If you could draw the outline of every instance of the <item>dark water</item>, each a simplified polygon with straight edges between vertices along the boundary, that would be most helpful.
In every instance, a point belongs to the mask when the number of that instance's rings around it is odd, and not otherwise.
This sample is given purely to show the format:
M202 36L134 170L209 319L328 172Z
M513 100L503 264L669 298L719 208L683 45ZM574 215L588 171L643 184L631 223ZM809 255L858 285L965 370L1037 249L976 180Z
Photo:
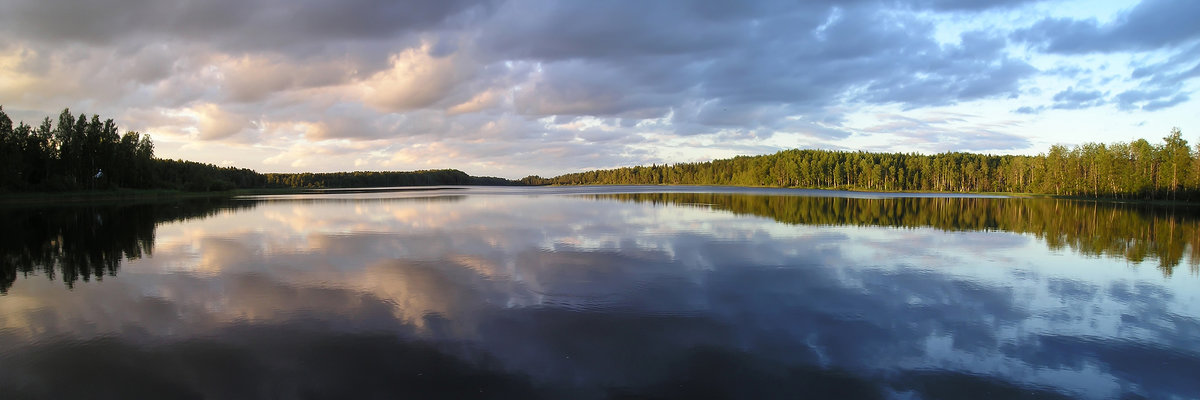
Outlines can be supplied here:
M1193 209L1049 200L878 195L829 192L695 188L584 187L338 193L168 203L0 209L0 292L0 398L671 398L1195 398L1200 395L1200 220Z

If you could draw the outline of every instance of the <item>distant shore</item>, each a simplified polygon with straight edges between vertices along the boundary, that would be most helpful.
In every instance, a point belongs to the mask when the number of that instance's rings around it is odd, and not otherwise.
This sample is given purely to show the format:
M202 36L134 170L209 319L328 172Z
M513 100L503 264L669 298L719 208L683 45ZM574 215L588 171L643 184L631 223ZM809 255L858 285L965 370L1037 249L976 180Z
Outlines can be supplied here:
M378 193L429 190L445 186L463 186L457 185L430 186L327 188L280 188L238 189L223 191L199 192L162 189L127 189L59 192L22 192L0 193L0 206L76 205L87 204L137 203L202 198L224 198L242 196L308 194L324 194ZM1192 202L1157 199L1130 199L1078 196L1061 196L1031 193L925 191L887 191L846 188L831 189L825 188L785 188L766 186L717 185L727 187L762 189L786 189L897 194L909 193L926 195L933 194L993 196L1038 199L1056 199L1169 206L1198 206ZM696 187L712 185L530 185L524 187L630 186L657 187Z

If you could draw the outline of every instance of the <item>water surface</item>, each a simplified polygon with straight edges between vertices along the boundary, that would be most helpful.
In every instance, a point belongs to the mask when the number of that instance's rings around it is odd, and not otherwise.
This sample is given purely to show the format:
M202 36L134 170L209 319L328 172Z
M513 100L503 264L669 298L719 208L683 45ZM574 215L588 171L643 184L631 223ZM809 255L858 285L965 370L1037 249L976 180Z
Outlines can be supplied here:
M1200 393L1200 258L1195 209L1075 201L696 187L583 187L579 188L441 188L421 191L345 192L164 203L1 209L0 217L12 227L0 236L0 397L183 398L399 397L494 398L720 397L853 398L1191 398Z

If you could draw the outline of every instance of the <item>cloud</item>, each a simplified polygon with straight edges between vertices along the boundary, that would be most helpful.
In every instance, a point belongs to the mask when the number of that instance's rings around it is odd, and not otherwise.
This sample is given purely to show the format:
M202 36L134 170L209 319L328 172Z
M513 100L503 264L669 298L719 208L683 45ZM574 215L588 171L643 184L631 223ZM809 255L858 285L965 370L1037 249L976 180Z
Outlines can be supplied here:
M53 115L64 107L112 117L127 127L178 142L158 147L169 157L188 157L209 162L230 159L218 153L167 154L195 137L211 144L256 145L273 167L296 164L326 170L406 167L394 160L442 159L448 168L476 162L468 156L487 157L475 164L515 171L550 171L542 164L577 169L660 162L667 151L730 155L734 150L782 148L781 137L798 137L824 148L850 148L848 142L867 133L847 118L859 109L888 106L907 112L1031 98L1042 87L1060 97L1004 106L1022 116L1053 108L1083 110L1111 102L1126 110L1163 111L1192 101L1189 85L1200 72L1194 24L1185 23L1198 7L1155 0L1144 1L1109 22L1048 17L1014 30L1004 18L1054 8L1039 1L905 0L699 2L679 0L644 2L561 2L545 0L506 0L291 2L279 0L94 0L84 3L56 0L17 0L0 3L0 105L29 114ZM1119 51L1149 51L1164 48L1169 53L1139 61L1131 75L1109 71L1102 77L1088 64L1047 62L1037 57ZM979 141L950 139L938 149L1016 148L1024 135L1006 126L951 135L939 133L906 139L922 141L979 134ZM314 143L341 140L368 142L395 153L280 161L279 154L305 154ZM1038 78L1071 74L1073 87L1055 87ZM571 126L558 120L605 121L605 128ZM702 142L691 149L655 147ZM437 148L442 154L417 154Z
M1053 97L1054 104L1051 108L1058 109L1079 109L1093 107L1106 103L1105 94L1097 90L1076 90L1073 86L1067 89L1055 94Z
M678 97L669 95L678 87L666 88L664 84L640 80L647 77L637 76L641 69L607 64L597 65L577 60L539 64L539 71L531 74L526 82L514 92L514 108L521 114L536 117L557 115L576 116L582 115L603 116L613 116L630 115L642 118L654 118L663 116L668 112L668 108Z
M1196 63L1196 55L1200 53L1200 26L1192 22L1200 17L1200 3L1163 0L1144 0L1105 23L1092 19L1045 18L1026 28L1015 31L1011 36L1042 52L1066 55L1125 52L1143 53L1165 52L1171 56L1165 61L1152 61L1135 69L1128 79L1141 84L1116 95L1115 101L1122 110L1154 111L1169 108L1190 100L1183 83L1200 75L1200 63ZM1077 91L1072 88L1055 96L1053 109L1077 109L1093 107L1103 103L1097 90Z
M977 116L970 115L935 114L917 118L900 115L882 115L883 123L862 129L867 132L894 135L903 139L902 143L934 152L959 151L959 149L970 151L989 151L1022 149L1030 146L1030 140L1023 136L1005 133L1001 130L1006 124L991 124L975 122Z
M276 55L244 55L239 58L220 61L218 64L223 76L223 90L227 95L229 100L242 103L263 101L273 94L278 92L319 87L346 83L356 74L355 66L348 63L334 61L328 62L296 63L292 60Z
M1185 88L1188 82L1200 76L1200 42L1190 48L1184 50L1163 61L1151 63L1142 66L1134 70L1131 77L1142 82L1139 86L1119 94L1117 98L1120 108L1127 110L1139 108L1146 111L1152 111L1168 108L1190 100L1190 95Z
M935 47L931 42L928 48L917 48L910 50L919 54L924 53L926 57L901 58L900 61L909 63L891 66L892 76L870 83L861 97L871 102L896 102L912 108L930 105L939 105L990 97L1012 97L1017 94L1021 80L1032 75L1036 70L1026 62L1005 55L1005 39L978 32L967 32L962 35L958 46L946 47Z
M869 7L819 7L783 12L767 7L746 7L747 16L730 16L712 21L697 35L678 36L686 30L659 31L669 23L648 24L647 18L674 20L689 14L656 15L656 8L628 12L639 17L627 17L623 10L607 10L618 15L601 26L571 24L544 36L522 34L518 39L506 40L503 32L485 35L486 40L500 40L488 48L544 58L530 86L521 88L516 98L519 112L535 115L618 115L634 113L646 119L672 109L674 123L696 125L679 131L690 133L731 126L777 128L788 116L810 113L846 100L867 103L899 103L913 108L1015 94L1019 81L1034 72L1032 66L1004 54L1004 39L975 32L964 33L960 45L944 47L932 39L932 26L916 18L880 13ZM547 31L564 20L534 16L520 22L517 34L544 25ZM684 26L695 21L679 21Z
M1103 24L1095 20L1081 20L1058 18L1046 18L1036 23L1032 27L1016 31L1013 36L1047 52L1067 54L1095 52L1130 51L1147 51L1184 44L1200 39L1200 26L1194 23L1200 16L1200 3L1188 1L1156 0L1144 0L1111 22Z
M1158 89L1143 90L1137 89L1124 92L1120 94L1116 97L1119 105L1123 110L1140 109L1147 111L1152 111L1170 107L1181 103L1190 99L1189 95L1185 93L1179 93L1177 88L1156 88Z
M382 111L389 112L401 112L409 110L430 107L442 100L460 84L472 78L476 71L477 65L469 60L463 60L459 54L435 56L429 43L417 48L411 48L399 53L393 54L389 59L390 66L358 84L364 94L363 97L366 103Z
M1038 2L1043 0L1013 0L1005 1L983 0L921 0L913 2L915 6L938 10L959 11L976 11L994 8L1010 8L1032 3Z
M626 2L608 3L566 3L544 0L513 0L504 3L481 28L480 47L488 54L499 59L534 59L552 61L579 59L610 59L692 53L735 46L742 33L740 25L747 20L779 6L768 1L729 6L716 5L706 2L668 1L648 3Z
M1023 106L1013 111L1019 114L1036 114L1041 112L1045 110L1046 106L1040 106L1036 107L1030 106Z
M193 108L190 110L197 123L198 138L202 140L210 140L225 139L242 132L252 126L250 118L229 111L215 104L205 104Z
M450 114L465 114L478 112L494 108L500 105L505 95L498 90L487 90L477 94L467 101L452 106L445 111Z
M422 0L400 3L376 0L354 0L335 2L292 2L276 0L166 0L95 0L82 3L66 1L16 0L0 5L0 15L8 16L0 26L7 36L46 42L76 42L97 45L138 41L155 37L175 41L204 41L233 52L287 49L297 51L318 49L322 46L348 40L388 39L406 33L430 29L446 23L455 16L483 6L483 2L470 0Z

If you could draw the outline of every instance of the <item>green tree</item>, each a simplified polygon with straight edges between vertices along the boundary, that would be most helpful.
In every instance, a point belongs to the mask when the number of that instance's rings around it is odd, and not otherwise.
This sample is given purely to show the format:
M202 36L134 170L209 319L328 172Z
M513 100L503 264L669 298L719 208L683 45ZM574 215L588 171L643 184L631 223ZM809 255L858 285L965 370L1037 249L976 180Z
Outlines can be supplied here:
M1180 129L1176 127L1171 130L1168 136L1164 137L1164 145L1162 151L1164 163L1167 168L1164 168L1164 173L1168 167L1170 171L1170 183L1169 188L1172 198L1177 198L1178 192L1183 189L1182 184L1190 181L1191 167L1194 162L1193 157L1190 151L1187 141L1182 138L1182 133Z

